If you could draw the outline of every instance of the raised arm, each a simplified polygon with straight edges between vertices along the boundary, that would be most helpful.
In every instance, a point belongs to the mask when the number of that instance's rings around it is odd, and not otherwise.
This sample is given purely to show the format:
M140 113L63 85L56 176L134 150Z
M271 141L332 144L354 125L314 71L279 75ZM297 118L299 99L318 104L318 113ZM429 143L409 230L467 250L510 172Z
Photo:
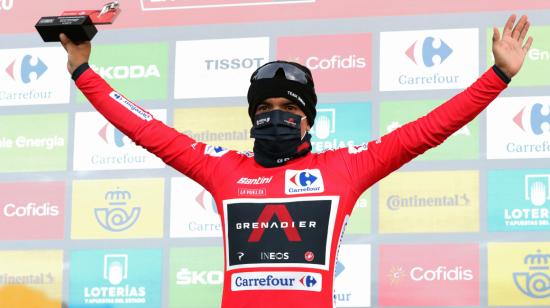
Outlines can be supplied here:
M364 190L417 156L440 144L451 135L473 119L489 105L506 87L511 78L519 72L525 57L533 41L530 36L524 44L529 27L529 23L526 16L522 17L514 27L516 18L513 14L506 23L502 37L497 29L494 29L493 50L495 65L491 68L469 87L432 111L427 115L407 124L364 147L351 148L348 153L341 151L358 191Z
M192 178L209 190L211 186L211 176L214 172L214 168L219 164L220 158L208 155L213 148L202 143L196 141L157 120L148 112L132 102L110 87L105 80L98 75L87 65L91 52L91 42L84 42L80 44L75 44L62 34L60 38L63 45L68 53L68 60L67 67L77 86L92 104L106 119L137 144L143 147L177 170Z

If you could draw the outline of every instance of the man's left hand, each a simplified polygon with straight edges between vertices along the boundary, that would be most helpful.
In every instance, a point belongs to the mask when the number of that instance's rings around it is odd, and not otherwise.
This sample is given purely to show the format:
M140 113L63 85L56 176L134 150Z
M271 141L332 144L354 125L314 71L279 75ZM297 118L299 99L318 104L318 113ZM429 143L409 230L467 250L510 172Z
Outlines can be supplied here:
M519 71L524 61L526 55L533 41L533 37L529 37L524 44L524 41L530 25L527 16L523 15L515 25L516 15L511 15L504 26L502 38L497 27L494 28L492 49L496 66L499 68L510 78L516 75Z

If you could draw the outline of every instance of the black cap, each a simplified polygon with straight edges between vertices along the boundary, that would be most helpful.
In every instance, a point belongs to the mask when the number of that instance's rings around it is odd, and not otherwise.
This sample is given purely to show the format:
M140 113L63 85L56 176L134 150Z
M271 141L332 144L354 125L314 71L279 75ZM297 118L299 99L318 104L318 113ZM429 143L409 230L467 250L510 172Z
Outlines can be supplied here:
M257 106L266 99L277 97L284 97L296 103L304 113L310 126L313 126L316 115L316 111L317 97L315 92L314 85L311 75L311 71L306 67L295 62L279 61L273 61L265 64L256 70L252 75L247 97L249 105L248 112L251 119L253 121ZM291 64L294 68L294 73L296 68L301 72L300 76L292 76L290 70L285 70ZM259 72L266 68L271 70L271 75L257 77Z

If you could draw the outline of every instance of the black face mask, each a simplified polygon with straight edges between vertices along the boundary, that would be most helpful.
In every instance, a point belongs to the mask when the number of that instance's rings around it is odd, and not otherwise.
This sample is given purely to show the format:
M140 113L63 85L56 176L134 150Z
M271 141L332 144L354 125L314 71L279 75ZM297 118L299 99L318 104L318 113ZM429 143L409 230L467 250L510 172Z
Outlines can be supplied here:
M275 167L283 165L291 159L305 155L311 151L311 134L307 133L302 140L301 135L301 117L292 113L279 110L262 113L255 116L255 120L251 132L251 137L255 138L254 147L254 157L257 163L265 167Z

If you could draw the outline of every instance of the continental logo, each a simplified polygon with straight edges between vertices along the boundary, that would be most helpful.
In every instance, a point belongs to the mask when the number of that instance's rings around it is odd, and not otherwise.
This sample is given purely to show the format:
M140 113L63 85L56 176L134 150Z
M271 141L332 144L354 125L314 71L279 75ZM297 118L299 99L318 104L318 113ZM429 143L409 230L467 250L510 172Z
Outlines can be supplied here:
M182 132L187 135L193 139L198 140L204 142L229 141L246 141L250 140L249 135L249 129L244 129L239 131L239 130L220 132L214 132L209 130L196 132L190 131L189 130Z
M451 207L470 206L470 199L466 193L463 194L445 195L434 197L423 197L416 195L411 196L407 197L403 197L396 195L392 195L388 198L386 202L386 206L391 210L399 210L403 208L445 207Z

